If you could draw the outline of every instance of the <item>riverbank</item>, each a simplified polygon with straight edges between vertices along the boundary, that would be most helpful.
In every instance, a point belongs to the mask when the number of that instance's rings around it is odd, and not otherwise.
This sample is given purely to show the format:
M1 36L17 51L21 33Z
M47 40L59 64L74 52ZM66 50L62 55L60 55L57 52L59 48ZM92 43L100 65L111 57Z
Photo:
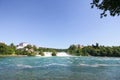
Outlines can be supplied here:
M45 57L52 57L52 52L43 52L44 56L40 55L34 55L32 56ZM29 56L27 55L19 55L13 54L11 55L0 55L0 57L20 57ZM65 52L57 52L56 55L57 56L63 57L66 56L73 56Z
M0 57L23 57L28 55L0 55Z

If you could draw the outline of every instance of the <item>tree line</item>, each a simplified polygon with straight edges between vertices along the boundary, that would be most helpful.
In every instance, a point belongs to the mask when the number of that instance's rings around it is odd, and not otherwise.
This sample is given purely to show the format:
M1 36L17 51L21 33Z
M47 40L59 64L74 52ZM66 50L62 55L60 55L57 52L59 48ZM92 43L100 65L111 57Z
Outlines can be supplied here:
M9 45L8 45L4 43L0 43L0 55L25 55L32 56L39 55L44 56L44 52L52 52L52 56L56 56L56 53L59 52L64 52L67 50L65 49L61 49L47 48L41 47L37 47L34 45L27 45L27 46L23 48L17 49L17 46L12 43Z
M83 56L96 56L107 57L105 56L110 57L120 57L120 46L111 46L113 47L107 46L102 46L97 43L94 45L89 46L91 45L87 46L82 47L84 48L80 48L75 45L71 45L68 49L68 53L72 54L70 55Z
M33 45L28 45L25 47L20 49L16 49L18 48L12 43L9 45L8 45L4 43L0 43L0 55L25 55L32 56L39 55L44 56L44 52L52 52L52 56L56 56L57 52L66 52L71 55L76 56L99 56L106 57L104 56L111 57L120 57L120 46L110 46L112 47L108 46L104 46L100 45L97 43L94 45L95 44L86 46L75 45L71 45L68 49L56 49L52 48L36 47L35 45L31 46Z

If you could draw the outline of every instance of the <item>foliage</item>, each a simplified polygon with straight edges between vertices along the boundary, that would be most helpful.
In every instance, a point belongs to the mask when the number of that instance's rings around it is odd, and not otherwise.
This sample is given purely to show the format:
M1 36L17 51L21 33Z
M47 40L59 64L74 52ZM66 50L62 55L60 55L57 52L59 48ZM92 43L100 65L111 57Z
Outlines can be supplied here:
M93 2L91 4L92 9L94 6L101 10L103 10L103 13L101 13L101 18L104 17L108 16L107 15L107 13L105 12L109 11L111 16L119 15L118 16L120 15L120 0L93 0Z
M40 50L39 53L39 55L44 56L44 54L42 50Z
M97 42L96 45L86 46L82 48L75 48L75 46L73 46L73 45L68 48L68 52L73 55L80 56L78 55L85 56L101 56L105 57L103 56L114 57L120 57L120 46L114 46L110 47L100 46L99 45Z
M66 49L61 49L49 48L39 47L38 50L39 51L43 50L41 51L46 52L50 52L54 51L59 52L66 52L68 50Z
M81 56L87 56L89 54L83 53L83 52L82 48L75 45L71 45L68 49L68 51L67 52L72 55Z
M17 49L16 51L16 55L24 55L31 56L35 56L35 52L32 52L25 49Z
M24 48L28 49L32 49L32 45L28 45L25 47Z
M0 44L0 55L10 55L15 53L14 49L9 46L5 45L7 44L1 43Z
M62 49L46 48L41 47L37 48L36 46L29 45L21 49L16 49L16 46L12 43L9 45L4 44L6 43L0 43L0 55L14 55L12 54L19 55L24 55L33 56L37 54L42 55L40 56L44 56L44 53L42 52L52 52L52 56L56 56L56 52L59 51L65 51L72 55L81 56L101 56L105 57L103 56L114 57L120 57L120 46L111 46L113 47L106 46L102 46L97 43L94 45L93 43L91 46L87 46L81 47L78 45L72 45L67 49Z
M15 47L14 43L12 43L8 46L11 47L15 52L16 49L16 45Z
M52 56L56 56L56 51L52 51Z

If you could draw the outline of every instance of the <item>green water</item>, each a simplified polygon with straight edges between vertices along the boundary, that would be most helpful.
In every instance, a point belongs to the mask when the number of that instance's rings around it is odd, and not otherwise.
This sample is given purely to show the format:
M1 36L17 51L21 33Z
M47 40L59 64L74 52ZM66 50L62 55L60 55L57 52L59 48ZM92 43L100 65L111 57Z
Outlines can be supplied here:
M93 57L3 57L5 58L0 58L0 80L120 80L120 58L111 58Z

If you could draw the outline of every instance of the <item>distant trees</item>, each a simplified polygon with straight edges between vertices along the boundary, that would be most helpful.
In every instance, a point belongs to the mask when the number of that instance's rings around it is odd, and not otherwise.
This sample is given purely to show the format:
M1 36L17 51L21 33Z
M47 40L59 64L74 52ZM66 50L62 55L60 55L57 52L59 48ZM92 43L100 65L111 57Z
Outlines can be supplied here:
M28 46L24 47L24 49L28 50L33 49L33 46L31 45L26 45Z
M101 18L104 17L108 16L107 15L106 11L107 12L108 10L111 16L115 16L118 15L119 17L120 13L120 0L93 0L92 4L91 2L91 6L92 8L96 7L101 10L103 10L103 12L101 14Z
M73 55L80 56L78 55L85 56L101 56L105 57L103 56L114 57L120 57L120 46L107 47L103 46L99 46L99 45L97 42L96 45L86 46L82 48L78 48L74 46L76 45L73 46L72 44L68 49L68 52Z
M87 54L85 53L83 53L82 49L83 48L78 45L72 45L68 48L67 52L72 55L81 56L87 56Z
M7 44L1 43L0 44L0 55L11 55L15 53L15 50L9 46L5 45Z
M15 52L16 49L16 45L15 47L14 43L12 43L8 46L11 47Z
M6 43L0 43L0 55L23 55L34 56L38 54L42 56L44 56L44 52L52 52L52 56L56 56L57 52L60 51L65 51L72 55L79 56L100 56L105 57L103 56L114 57L120 57L120 46L111 46L113 47L106 46L102 46L97 43L94 45L93 43L90 47L90 45L88 46L74 45L75 44L71 45L68 49L62 49L46 48L41 47L37 48L36 46L28 45L25 47L20 49L16 49L16 46L12 43L9 45L4 44Z
M26 47L19 49L16 50L16 54L19 55L25 55L32 56L36 55L36 54L34 50L32 45L27 45Z
M74 45L71 45L68 49L68 53L72 55L76 53L77 49L78 48Z
M66 49L60 49L50 48L40 47L36 50L41 51L42 50L44 52L50 52L54 51L59 52L66 52L68 50Z

